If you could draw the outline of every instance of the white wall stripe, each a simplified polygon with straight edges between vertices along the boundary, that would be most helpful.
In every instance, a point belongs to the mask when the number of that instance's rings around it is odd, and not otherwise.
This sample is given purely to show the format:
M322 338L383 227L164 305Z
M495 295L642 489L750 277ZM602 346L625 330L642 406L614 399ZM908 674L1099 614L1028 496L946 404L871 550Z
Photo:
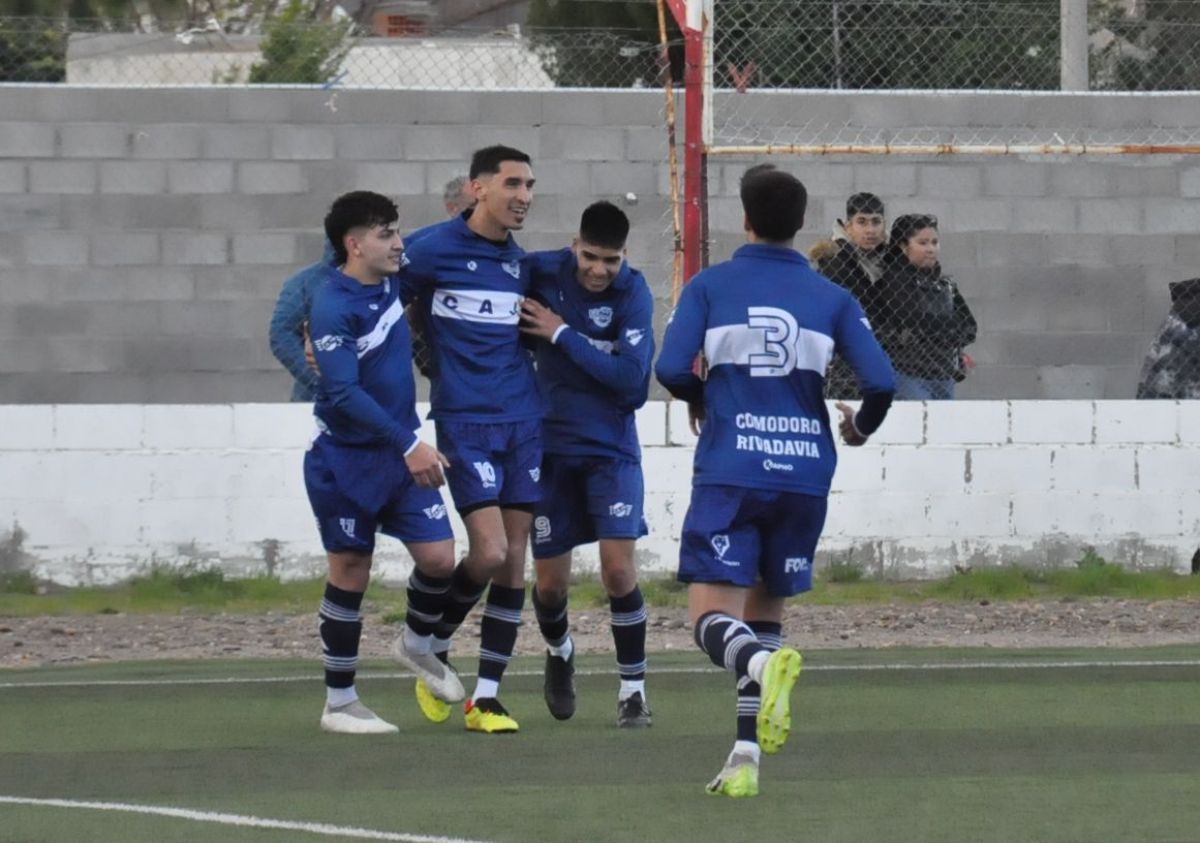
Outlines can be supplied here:
M5 804L118 812L163 817L233 826L294 831L330 837L388 841L399 841L403 843L484 843L461 838L401 833L325 824L281 820L234 814L137 804L0 796L0 804Z
M1022 661L1002 662L923 663L823 665L804 664L803 672L898 672L976 670L1022 670L1172 667L1200 667L1200 659L1157 659L1141 661L1099 660L1027 662ZM269 677L224 677L171 679L73 680L42 682L0 682L0 690L29 688L132 687L145 686L316 683L323 682L323 675L312 675ZM706 667L683 667L651 668L648 675L682 675L726 672L712 666ZM415 674L402 672L370 672L360 671L357 678L368 680L413 679ZM616 676L616 669L576 669L576 676ZM506 671L506 677L543 677L543 670ZM462 672L460 677L474 677L476 673Z

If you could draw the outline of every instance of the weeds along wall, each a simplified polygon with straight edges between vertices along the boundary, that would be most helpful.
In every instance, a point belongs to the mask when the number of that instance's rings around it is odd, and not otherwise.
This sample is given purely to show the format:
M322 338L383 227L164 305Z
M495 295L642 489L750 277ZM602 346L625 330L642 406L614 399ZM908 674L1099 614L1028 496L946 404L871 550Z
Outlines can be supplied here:
M369 188L397 196L407 225L420 226L441 218L441 186L464 169L471 150L497 141L526 149L535 159L538 195L521 242L528 248L555 248L568 243L584 206L601 197L617 201L634 221L629 257L648 276L657 297L659 332L669 310L672 238L663 93L652 90L401 91L231 87L130 89L0 85L0 402L38 404L275 402L287 399L290 384L267 348L267 323L283 279L321 255L320 221L332 197L350 189ZM874 191L887 202L889 215L923 211L940 217L944 267L956 280L979 323L979 340L968 349L976 364L958 393L971 399L1124 398L1135 395L1139 368L1169 309L1168 283L1200 275L1200 158L1184 155L932 157L855 155L771 159L801 176L812 196L799 247L827 238L852 191ZM769 92L723 95L753 109L756 128L814 125L885 138L915 125L974 135L1006 127L1059 127L1074 134L1132 137L1145 127L1200 125L1200 94L919 93ZM712 260L725 258L743 239L737 180L751 160L712 159L708 183Z
M1200 401L977 401L953 403L898 403L876 439L861 449L842 448L817 568L836 561L861 566L867 574L903 577L939 576L957 565L1070 565L1090 549L1128 567L1188 569L1200 532ZM236 404L232 405L0 405L0 565L66 584L114 582L154 566L219 566L233 576L277 572L285 578L315 576L324 570L324 558L303 486L300 461L314 427L307 406ZM637 416L646 480L649 536L638 543L641 571L665 575L675 569L680 528L689 501L693 444L683 404L652 401ZM377 560L383 578L398 582L410 563L398 541L380 538ZM597 568L595 545L576 556L582 570ZM454 515L455 534L463 542L466 532Z

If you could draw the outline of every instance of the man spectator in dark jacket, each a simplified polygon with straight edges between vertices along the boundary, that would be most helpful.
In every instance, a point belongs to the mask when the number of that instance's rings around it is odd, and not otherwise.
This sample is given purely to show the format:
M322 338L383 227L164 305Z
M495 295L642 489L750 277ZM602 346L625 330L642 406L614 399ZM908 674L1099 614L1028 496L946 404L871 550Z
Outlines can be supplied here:
M834 282L850 291L860 302L864 301L883 275L887 243L884 203L877 195L860 191L847 199L845 219L836 221L832 239L820 241L809 252L817 270ZM826 396L830 398L859 399L857 378L841 358L835 358L827 373Z

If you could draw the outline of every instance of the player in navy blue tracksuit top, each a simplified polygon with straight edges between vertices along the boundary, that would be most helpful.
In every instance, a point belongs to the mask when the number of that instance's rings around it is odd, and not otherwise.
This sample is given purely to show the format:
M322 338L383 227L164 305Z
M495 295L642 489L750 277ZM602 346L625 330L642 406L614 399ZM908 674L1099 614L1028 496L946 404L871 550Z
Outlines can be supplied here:
M572 548L599 540L602 580L608 593L620 686L618 694L618 725L629 727L650 725L645 689L646 612L634 565L634 541L647 533L643 516L644 486L634 413L647 398L654 349L652 296L644 277L624 261L629 219L609 202L597 202L583 212L578 236L570 248L530 255L533 292L523 305L524 332L541 339L536 347L538 381L550 406L543 426L542 501L536 506L532 542L537 579L532 595L539 626L548 645L544 693L552 715L565 720L574 714L573 645L569 632L567 604Z
M475 152L468 176L478 203L463 215L424 230L409 248L401 277L425 323L425 337L432 359L431 417L435 420L439 447L449 459L448 485L468 532L468 554L452 575L451 608L443 616L435 647L444 657L451 635L491 582L481 629L479 680L466 708L466 728L479 732L513 732L519 726L498 701L499 682L513 651L524 598L524 566L533 508L540 497L541 417L544 411L528 350L523 345L518 325L520 302L529 289L529 275L511 232L522 229L532 198L534 180L529 157L518 150L496 145ZM438 722L450 714L417 688L418 701L427 717Z
M697 643L716 664L738 676L738 725L735 746L709 791L737 797L757 795L759 751L778 752L791 728L789 694L800 671L800 653L781 646L783 599L811 588L813 556L823 524L836 454L823 394L824 374L835 351L847 361L860 380L864 402L857 414L841 403L840 433L848 445L862 445L883 421L895 390L895 374L853 295L812 270L791 242L803 223L807 192L797 179L766 164L747 170L740 185L748 241L730 260L699 273L685 288L666 334L655 374L671 393L699 408L704 423L695 455L692 498L682 531L679 579L689 583L689 602Z
M396 204L377 193L353 192L334 201L324 225L335 255L314 293L311 312L312 347L320 371L314 410L318 431L303 461L306 487L328 557L329 577L319 615L326 673L327 703L320 723L328 732L383 733L397 731L359 702L354 686L361 627L361 603L369 580L376 530L403 540L416 565L410 578L409 609L396 654L442 698L451 701L464 697L460 681L431 652L433 633L444 608L454 564L453 537L438 488L444 483L444 456L418 439L410 337L396 277L402 251Z

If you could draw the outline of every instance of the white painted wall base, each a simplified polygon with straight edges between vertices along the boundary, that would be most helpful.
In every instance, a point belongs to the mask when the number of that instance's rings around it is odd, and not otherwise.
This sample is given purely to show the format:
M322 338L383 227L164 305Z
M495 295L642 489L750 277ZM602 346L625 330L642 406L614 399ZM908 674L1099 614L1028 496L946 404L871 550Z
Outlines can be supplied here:
M967 401L952 403L898 403L875 440L862 449L843 448L818 565L837 559L854 561L870 571L900 577L939 575L957 564L1069 565L1089 545L1110 560L1135 567L1188 568L1200 534L1200 402L1070 401ZM0 565L29 564L43 578L66 584L116 582L153 565L219 565L231 575L264 573L271 558L276 572L287 578L318 575L325 561L302 484L301 459L313 426L305 405L241 404L237 405L0 405ZM639 544L642 570L666 574L674 569L680 529L689 498L693 439L681 403L651 402L637 416L644 452L650 536ZM394 581L407 574L409 559L398 542L380 537L377 574ZM596 568L595 546L577 552L579 565ZM466 541L461 522L454 518L456 536Z

